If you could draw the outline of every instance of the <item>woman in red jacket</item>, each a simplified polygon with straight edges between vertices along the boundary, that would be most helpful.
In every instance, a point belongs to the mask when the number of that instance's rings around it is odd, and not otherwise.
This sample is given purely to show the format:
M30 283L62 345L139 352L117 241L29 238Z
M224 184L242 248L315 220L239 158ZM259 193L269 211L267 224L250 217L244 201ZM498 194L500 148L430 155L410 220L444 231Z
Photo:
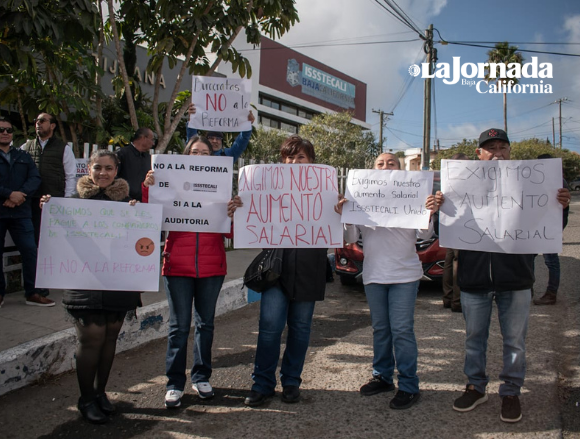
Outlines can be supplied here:
M175 408L180 406L186 383L187 343L190 330L193 304L195 325L194 342L194 362L191 371L192 389L203 399L214 397L214 392L209 382L212 373L211 356L214 328L214 319L217 300L227 271L224 238L231 238L233 234L185 232L172 232L168 233L163 254L163 266L162 271L170 312L168 343L166 358L167 391L164 404L168 408ZM211 156L211 145L205 137L195 135L188 143L184 155ZM153 171L149 171L143 185L143 201L148 202L148 189L154 182ZM237 206L241 205L240 197L236 197L228 203L228 214L231 218Z

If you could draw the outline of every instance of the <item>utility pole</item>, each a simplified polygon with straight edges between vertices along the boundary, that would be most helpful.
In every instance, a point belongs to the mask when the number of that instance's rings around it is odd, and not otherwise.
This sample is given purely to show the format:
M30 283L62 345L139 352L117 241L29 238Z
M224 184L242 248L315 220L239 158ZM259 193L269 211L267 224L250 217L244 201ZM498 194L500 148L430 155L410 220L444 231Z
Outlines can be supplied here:
M556 147L555 142L555 127L554 118L552 118L553 137L553 141L552 146L555 148Z
M377 110L372 109L372 112L375 113L379 114L380 119L379 142L380 147L379 150L379 154L383 152L383 134L384 120L384 116L392 116L395 114L391 112L387 113L382 110L381 109Z
M561 98L553 102L559 104L559 146L561 150L562 148L562 112L561 110L562 106L562 102L565 102L569 100L566 98Z
M430 141L431 119L431 78L425 78L424 91L424 121L422 170L429 170L430 166ZM433 48L433 24L430 24L428 29L425 32L425 37L424 50L427 55L427 59L429 76L432 76L434 63L436 62L436 52Z

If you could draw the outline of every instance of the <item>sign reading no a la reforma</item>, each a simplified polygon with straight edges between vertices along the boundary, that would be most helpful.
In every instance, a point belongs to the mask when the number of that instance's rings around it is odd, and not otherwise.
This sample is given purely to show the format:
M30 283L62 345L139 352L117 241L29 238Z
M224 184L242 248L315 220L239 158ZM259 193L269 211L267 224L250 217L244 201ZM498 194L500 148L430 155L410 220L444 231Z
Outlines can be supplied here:
M158 291L160 270L160 253L161 205L138 203L131 207L128 202L119 202L53 197L43 208L37 263L36 287L43 288L99 290L121 291Z
M154 170L155 184L149 188L149 202L163 204L163 214L162 231L172 231L230 233L231 220L227 215L227 203L231 199L232 187L233 161L232 157L172 155L158 154L152 156L152 169Z
M251 89L251 81L247 79L236 79L201 76L192 76L192 102L196 108L196 113L190 116L188 126L199 130L229 132L251 131L251 122L247 119L250 111Z
M449 248L502 253L523 254L558 253L562 251L562 206L557 200L558 189L562 187L562 159L544 159L519 161L511 160L487 161L441 160L441 182L445 200L440 209L440 245Z
M427 229L429 225L430 211L424 207L427 197L431 195L433 183L433 172L425 171L379 170L349 170L345 197L348 201L343 206L342 223L372 226L405 228L414 229Z
M333 210L338 200L338 189L336 169L328 165L302 164L245 165L240 171L238 186L238 193L244 205L237 209L234 216L234 248L339 248L343 246L343 228L338 214Z

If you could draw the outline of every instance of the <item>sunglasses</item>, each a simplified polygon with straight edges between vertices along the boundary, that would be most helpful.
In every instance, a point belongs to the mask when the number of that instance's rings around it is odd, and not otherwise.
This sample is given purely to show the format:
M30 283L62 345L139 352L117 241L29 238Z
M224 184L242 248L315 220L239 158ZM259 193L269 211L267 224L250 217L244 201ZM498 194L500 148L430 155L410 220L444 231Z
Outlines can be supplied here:
M0 127L0 133L4 133L5 132L9 134L12 134L14 131L14 129L10 127Z

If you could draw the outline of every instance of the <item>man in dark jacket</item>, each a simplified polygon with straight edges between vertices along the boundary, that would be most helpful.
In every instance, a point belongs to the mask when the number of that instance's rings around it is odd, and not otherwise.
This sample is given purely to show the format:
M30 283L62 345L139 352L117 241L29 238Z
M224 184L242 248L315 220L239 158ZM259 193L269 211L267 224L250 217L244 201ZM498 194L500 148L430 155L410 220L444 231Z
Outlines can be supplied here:
M152 130L148 128L139 128L135 133L134 137L130 145L124 147L117 151L117 155L120 163L118 170L117 177L125 179L129 183L130 191L129 195L131 199L142 200L141 184L145 179L148 171L151 170L151 160L150 149L155 145L156 137Z
M70 197L75 193L76 181L76 160L71 147L54 135L57 126L55 117L47 113L40 113L35 120L35 125L37 137L27 142L20 148L30 154L39 171L41 179L41 185L32 199L32 219L34 227L36 244L38 245L40 233L40 222L41 218L40 199L41 195L50 195L56 197Z
M9 232L22 258L22 270L24 281L26 304L45 307L54 306L55 302L40 295L35 287L37 249L34 237L34 230L31 218L31 197L36 191L41 183L41 179L37 168L29 153L12 147L13 133L13 126L8 120L0 119L0 239L2 243L0 247L0 260L3 256L5 233ZM6 287L5 279L2 272L0 276L0 308L3 304Z
M489 381L486 371L486 354L493 300L497 305L498 313L503 341L503 369L499 376L502 383L499 389L499 394L502 399L500 419L505 422L517 422L522 418L519 396L524 381L526 365L525 354L525 339L527 331L532 288L534 281L534 254L513 254L460 250L458 257L458 282L461 292L461 303L466 326L465 360L464 371L468 378L466 389L462 396L454 401L453 409L462 412L470 411L487 401L486 386ZM510 160L510 142L504 130L492 128L481 133L476 151L480 160ZM558 189L557 199L565 208L570 204L570 192L566 189Z

